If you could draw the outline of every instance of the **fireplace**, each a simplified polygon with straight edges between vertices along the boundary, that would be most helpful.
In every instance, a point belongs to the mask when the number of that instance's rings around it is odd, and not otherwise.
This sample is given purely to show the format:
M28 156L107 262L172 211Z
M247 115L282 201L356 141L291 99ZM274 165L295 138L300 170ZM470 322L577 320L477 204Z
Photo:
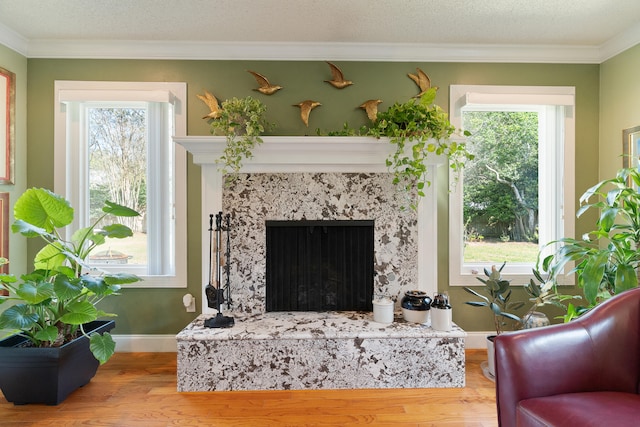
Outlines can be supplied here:
M216 160L222 155L226 142L225 137L207 136L184 136L173 138L193 155L193 160L202 170L202 235L207 236L209 214L221 211L232 214L232 242L231 279L234 302L233 311L251 315L264 313L266 309L265 292L265 220L375 220L374 294L401 295L405 290L420 289L432 295L437 289L437 210L438 166L445 165L445 159L435 155L427 168L432 185L425 189L426 196L415 211L402 209L402 203L384 161L393 151L393 145L379 139L359 137L317 137L263 136L264 143L255 148L254 157L244 162L241 175L232 188L225 185ZM202 283L208 283L209 242L202 238ZM216 312L207 307L203 284L202 311L208 314Z
M274 221L266 221L266 311L372 311L374 264L374 221L366 220Z
M266 311L267 221L373 221L373 292L397 295L406 290L419 289L431 294L437 289L437 174L433 173L441 160L429 165L431 186L424 190L427 194L417 211L403 210L385 162L392 149L391 144L370 138L330 137L265 137L232 185L226 186L216 163L225 145L224 137L188 137L175 138L193 154L193 161L202 168L202 236L207 235L209 213L221 211L231 214L231 281L235 327L226 329L205 328L202 323L215 312L203 304L203 313L178 334L177 374L179 391L327 389L464 387L464 332L456 326L449 332L434 331L427 326L398 321L388 325L371 322L371 313L360 311ZM203 284L208 280L209 245L203 238L202 246Z

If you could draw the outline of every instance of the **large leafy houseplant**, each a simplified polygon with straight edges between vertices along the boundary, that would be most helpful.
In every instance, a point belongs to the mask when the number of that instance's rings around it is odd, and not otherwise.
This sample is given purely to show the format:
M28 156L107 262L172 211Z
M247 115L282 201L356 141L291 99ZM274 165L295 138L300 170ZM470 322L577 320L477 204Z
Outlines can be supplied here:
M615 178L603 180L590 188L580 197L580 207L577 213L578 217L590 210L599 210L599 216L593 229L578 239L566 237L550 243L547 245L558 245L555 252L541 260L541 268L549 273L552 280L558 281L572 262L573 266L566 274L574 273L578 286L582 288L588 306L583 308L569 307L571 317L577 315L618 293L638 286L638 268L640 264L640 194L638 190L640 183L640 171L635 168L623 168L617 172Z
M395 145L395 151L386 161L386 165L394 175L393 183L401 187L407 194L411 194L415 190L416 197L410 197L410 207L416 209L420 197L424 196L425 187L430 185L427 174L427 158L432 155L443 155L448 158L450 167L457 173L464 167L466 161L474 157L466 148L465 143L452 140L451 137L456 130L449 121L447 113L434 103L437 89L432 87L418 98L413 98L403 103L395 103L384 112L380 112L368 131L368 135L378 137L388 137L391 143Z
M116 223L96 228L106 216L124 217L139 216L137 212L129 208L106 201L102 209L102 215L89 226L75 231L69 240L63 239L61 230L73 222L74 210L64 198L46 189L32 188L23 193L15 203L14 210L15 221L12 225L12 231L28 238L40 238L47 244L35 255L33 271L23 275L18 279L11 275L0 276L0 288L10 291L10 297L1 297L0 302L13 301L17 302L0 313L0 328L14 331L27 338L33 347L58 347L86 333L83 326L102 317L115 316L99 309L95 305L108 296L117 295L121 284L139 281L138 276L122 273L114 274L103 272L96 274L86 274L91 268L86 261L93 249L104 243L106 238L124 238L133 235L129 227ZM116 349L110 333L89 335L91 352L101 364L110 358Z
M218 161L222 164L222 172L233 178L241 169L243 160L251 158L254 147L263 142L261 135L275 126L266 120L266 106L258 99L249 96L245 98L232 98L222 102L220 116L211 122L211 130L213 134L226 136L226 146L222 155Z

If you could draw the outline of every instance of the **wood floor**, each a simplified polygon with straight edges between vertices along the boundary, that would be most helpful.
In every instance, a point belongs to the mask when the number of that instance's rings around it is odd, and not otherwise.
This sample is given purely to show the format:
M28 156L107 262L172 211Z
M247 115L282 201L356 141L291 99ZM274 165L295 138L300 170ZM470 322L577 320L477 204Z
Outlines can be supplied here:
M0 396L0 425L4 427L46 426L142 426L146 427L167 426L349 426L354 425L397 426L459 426L480 427L497 426L494 384L483 376L479 363L487 358L485 350L466 350L466 387L461 389L426 389L299 391L254 391L199 393L176 393L176 353L118 353L106 364L100 368L95 378L86 386L75 392L58 406L34 405L14 406Z

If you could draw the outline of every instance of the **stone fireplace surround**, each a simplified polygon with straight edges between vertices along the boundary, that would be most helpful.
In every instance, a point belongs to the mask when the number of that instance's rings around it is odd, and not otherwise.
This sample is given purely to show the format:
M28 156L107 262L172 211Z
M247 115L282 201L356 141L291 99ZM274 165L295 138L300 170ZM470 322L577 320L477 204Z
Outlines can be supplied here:
M281 177L291 174L304 174L309 185L318 188L318 192L311 191L296 179L291 180L296 197L303 197L296 212L291 212L290 197L285 200L280 212L269 212L279 218L259 217L259 222L268 219L299 219L303 216L307 219L322 219L323 212L318 206L317 193L321 192L329 200L329 204L342 212L331 212L332 218L374 219L361 217L369 211L372 215L384 217L376 224L377 256L381 249L379 239L382 227L389 227L399 219L412 227L410 236L416 246L412 258L412 265L401 268L414 271L402 272L391 281L404 279L403 286L392 286L381 290L397 295L401 290L420 289L431 295L437 291L437 217L436 190L438 186L435 169L445 164L445 159L434 156L432 164L428 165L429 177L432 185L425 189L426 196L419 205L417 212L400 212L402 201L388 179L381 178L377 175L389 173L384 161L393 151L394 147L385 141L367 137L320 137L276 136L263 138L264 142L255 149L253 158L245 161L241 172L252 175L251 180L262 174L277 174ZM226 199L227 207L223 202L224 187L222 174L216 161L222 154L226 141L224 137L206 136L174 137L175 142L185 147L193 157L193 162L201 167L202 179L202 279L203 287L200 300L203 314L215 312L207 307L203 289L208 281L208 241L209 215L229 208L243 215L243 222L251 209L263 210L264 204L253 203L249 206L239 207L240 201ZM345 188L353 178L345 180L338 178L343 174L359 175L364 174L379 182L367 187L353 188L352 199L346 199ZM271 195L259 191L255 194L263 199L265 204L272 204L275 193L284 191L279 182L268 182L273 178L267 178L264 182L272 187ZM334 191L327 190L318 175L307 174L328 174L340 182L333 183ZM374 192L377 187L388 194L372 194L366 201L358 192L362 190ZM227 196L237 198L233 191L226 191ZM248 312L261 311L243 308L239 311ZM236 189L235 193L246 190L246 186ZM367 200L371 203L367 211L366 206ZM260 188L259 182L254 188Z
M393 325L373 323L370 313L347 312L333 313L264 313L264 220L271 219L375 219L376 280L373 292L396 296L409 289L421 289L432 295L437 290L436 211L436 167L445 163L439 158L429 165L431 185L417 212L403 211L384 162L393 149L393 145L372 138L330 137L264 137L264 143L255 149L253 158L245 162L240 179L230 188L224 188L222 176L215 161L220 157L225 144L224 137L181 137L174 140L188 150L202 170L202 284L208 283L208 214L224 211L239 223L232 227L232 293L236 325L228 330L203 328L203 321L216 312L206 306L203 286L201 315L178 335L178 391L277 389L427 387L464 387L464 332L456 326L449 332L435 332L428 326L405 323L398 314ZM415 368L429 373L416 375Z

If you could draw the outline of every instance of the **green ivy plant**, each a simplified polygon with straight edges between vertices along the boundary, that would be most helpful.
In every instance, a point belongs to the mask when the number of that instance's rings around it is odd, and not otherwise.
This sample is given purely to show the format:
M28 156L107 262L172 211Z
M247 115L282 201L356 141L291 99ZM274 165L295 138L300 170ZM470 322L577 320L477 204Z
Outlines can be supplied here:
M40 238L46 245L35 255L34 270L18 279L12 275L0 275L0 289L8 291L9 295L0 297L0 304L6 301L16 302L0 314L0 328L15 332L25 337L36 347L58 347L76 338L79 334L86 335L83 325L103 317L116 316L98 309L96 305L106 297L118 294L121 284L138 282L139 278L134 275L123 273L112 274L104 272L87 274L92 268L85 262L93 249L104 243L106 238L126 238L133 234L127 226L115 223L96 229L101 220L107 216L126 217L139 216L137 212L129 208L106 201L102 209L102 214L91 226L76 230L69 240L62 239L60 230L72 223L74 218L74 210L64 198L46 189L32 188L23 193L16 201L14 208L15 221L12 225L12 231L28 238ZM107 361L115 352L115 343L108 332L101 334L95 333L89 335L91 352L101 364Z
M394 153L386 160L386 165L394 175L393 183L401 187L409 197L411 208L416 209L420 198L425 196L425 188L431 184L427 177L427 158L431 155L443 155L448 158L450 167L457 172L461 171L467 160L471 160L475 157L467 150L464 143L450 140L456 129L451 124L446 113L438 106L433 103L436 95L436 88L431 88L419 98L413 98L406 102L393 104L387 111L379 113L368 132L370 136L379 137L388 137L391 143L396 146ZM464 133L465 137L469 135L468 131Z
M226 137L226 146L222 155L217 161L222 164L221 170L231 180L239 173L243 161L252 157L254 148L263 141L260 135L273 129L275 125L268 122L266 118L266 106L258 99L249 96L241 99L235 97L221 102L221 116L211 122L211 132L216 135L222 135Z

